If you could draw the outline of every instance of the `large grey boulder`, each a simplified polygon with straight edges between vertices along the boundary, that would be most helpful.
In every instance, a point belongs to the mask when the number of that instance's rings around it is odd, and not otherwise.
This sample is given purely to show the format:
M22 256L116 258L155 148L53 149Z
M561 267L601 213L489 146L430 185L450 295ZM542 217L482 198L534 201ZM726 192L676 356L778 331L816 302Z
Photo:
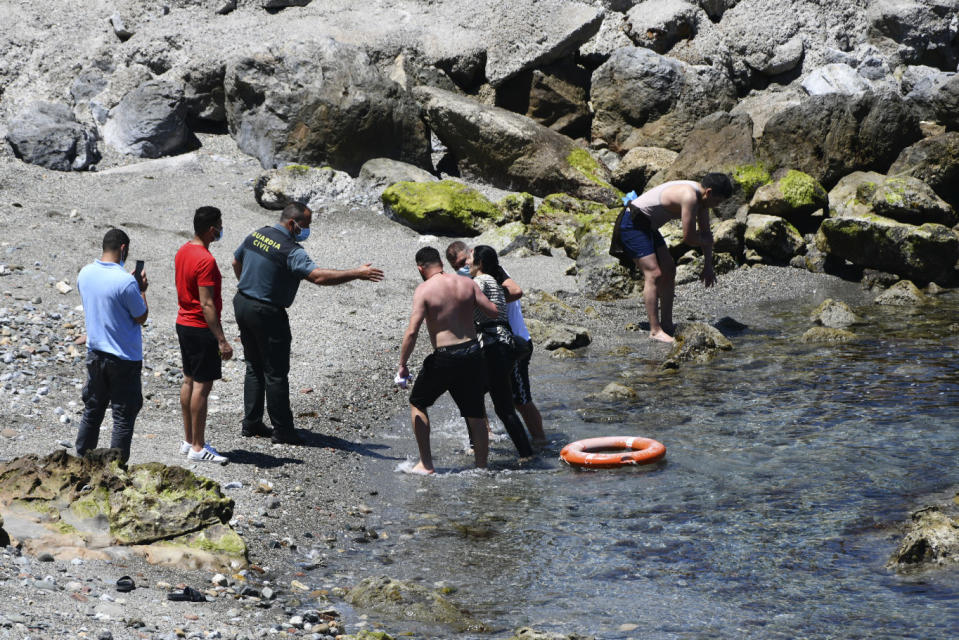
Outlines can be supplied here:
M735 87L724 72L712 66L688 64L641 47L630 47L614 51L609 60L594 71L592 78L591 100L595 113L592 128L592 137L605 139L613 150L625 151L638 146L658 146L680 151L697 121L713 112L730 109L736 102Z
M858 95L871 90L872 85L854 69L849 65L842 63L832 63L813 70L802 82L802 86L809 95L826 95L830 94L853 95Z
M281 210L290 202L297 202L305 204L314 210L323 201L345 198L353 191L353 180L347 173L328 168L317 168L300 165L289 165L282 168L265 171L254 182L254 195L257 202L266 209Z
M590 76L589 71L568 59L542 68L521 73L497 88L496 105L529 117L553 130L573 138L584 138L589 132L590 113L588 105Z
M889 306L899 306L903 307L920 305L928 302L928 298L914 283L909 280L900 280L881 292L874 300L877 304Z
M959 257L959 235L947 227L935 224L917 226L901 223L891 219L873 215L830 218L823 221L815 237L816 246L824 253L847 260L856 265L896 274L920 282L947 280L953 276L953 270Z
M897 52L904 62L926 64L944 69L955 70L959 55L955 44L956 28L954 20L959 4L952 0L874 0L868 3L867 15L872 35L886 37L900 45Z
M735 175L750 167L757 167L753 135L753 123L749 115L744 113L736 115L720 112L706 117L696 123L689 135L689 140L666 172L662 176L663 180L689 179L697 180L710 172L723 172ZM768 173L762 171L766 182L769 178ZM646 188L656 185L649 183ZM746 197L753 195L750 190Z
M560 191L581 198L611 204L619 203L619 193L610 183L611 176L606 168L572 140L524 116L500 108L483 105L472 98L429 87L419 87L413 92L424 105L427 122L456 159L459 171L465 177L513 191L527 191L539 197Z
M889 169L889 175L907 175L921 180L928 185L941 197L954 207L959 207L959 132L951 131L943 134L924 139L904 149Z
M20 112L10 123L6 137L16 156L25 162L60 171L84 170L99 161L100 157L97 148L97 133L79 123L70 109L64 104L35 102Z
M387 157L425 167L430 166L428 133L420 117L420 109L407 92L381 74L362 50L327 38L292 42L267 48L255 54L234 59L228 63L225 78L225 102L229 129L241 150L257 158L263 167L271 168L289 161L320 167L325 164L355 175L366 160L377 157Z
M787 107L774 115L766 122L762 137L757 143L757 155L771 170L779 168L800 170L812 176L829 189L843 176L858 170L886 170L901 150L922 137L917 114L898 95L866 93L859 96L843 96L834 94L808 97L798 105Z
M777 76L793 70L802 62L805 51L805 41L801 35L796 35L790 39L776 45L771 49L755 51L746 59L746 65L765 76Z
M816 309L811 312L810 317L811 320L825 327L834 328L844 328L856 324L861 321L848 304L840 300L835 300L831 298L826 298Z
M422 168L410 164L387 158L375 158L363 163L356 180L356 189L379 191L397 182L431 182L439 180L436 176Z
M700 23L708 23L708 16L701 8L683 0L647 0L631 8L627 13L627 34L636 45L651 49L661 54L668 52L679 40L692 39L696 34Z
M673 150L655 147L635 147L625 154L613 172L612 181L614 185L626 192L633 190L641 193L647 183L656 173L669 169L679 154Z
M953 75L935 89L930 99L931 108L937 120L952 130L959 129L959 73Z
M156 158L188 151L197 147L198 142L186 124L187 109L181 86L162 81L154 80L146 82L125 96L110 112L103 129L104 141L122 153L147 158Z
M872 213L916 226L928 222L951 226L955 225L959 220L952 206L943 200L926 184L917 178L906 175L887 176L873 172L854 172L841 180L830 192L829 199L836 217L863 215Z

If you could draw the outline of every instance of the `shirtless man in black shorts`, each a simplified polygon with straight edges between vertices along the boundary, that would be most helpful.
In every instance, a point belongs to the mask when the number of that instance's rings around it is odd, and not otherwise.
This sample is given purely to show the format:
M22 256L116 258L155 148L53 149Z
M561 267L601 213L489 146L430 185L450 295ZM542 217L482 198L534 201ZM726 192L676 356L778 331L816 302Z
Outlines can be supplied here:
M475 464L479 468L486 468L488 453L488 436L485 425L485 365L473 323L473 309L478 308L491 319L498 315L497 307L484 295L473 281L454 274L445 274L439 252L433 247L424 247L417 252L415 258L418 270L424 282L417 287L413 297L413 307L408 327L402 341L398 375L401 379L410 377L407 364L415 346L420 328L424 319L435 351L425 359L410 396L412 424L421 460L412 469L413 473L428 474L434 473L429 437L430 425L427 410L444 392L448 391L468 424L474 447Z

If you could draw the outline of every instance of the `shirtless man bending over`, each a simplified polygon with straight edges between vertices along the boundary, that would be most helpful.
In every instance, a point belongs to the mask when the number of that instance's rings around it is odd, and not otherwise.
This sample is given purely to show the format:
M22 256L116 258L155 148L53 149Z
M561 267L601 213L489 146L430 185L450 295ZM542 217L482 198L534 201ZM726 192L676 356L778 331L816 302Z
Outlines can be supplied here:
M402 378L409 378L408 360L414 350L420 327L425 319L434 351L424 361L410 396L412 423L421 461L411 471L422 474L434 473L429 437L430 425L427 410L447 390L467 422L473 444L475 463L478 468L486 468L488 453L488 435L485 424L485 365L473 323L473 311L476 306L490 318L498 317L497 309L472 280L444 272L439 252L434 247L423 247L415 255L417 268L424 282L415 290L409 324L402 341L398 375Z
M620 230L624 248L644 275L644 303L649 320L651 338L663 342L674 342L673 308L676 268L665 241L657 229L670 220L681 219L684 243L702 250L705 266L700 278L708 289L717 282L712 263L713 238L709 223L709 209L717 206L732 195L732 185L728 176L720 173L709 173L699 182L680 180L667 182L656 187L627 203L628 215L623 216Z

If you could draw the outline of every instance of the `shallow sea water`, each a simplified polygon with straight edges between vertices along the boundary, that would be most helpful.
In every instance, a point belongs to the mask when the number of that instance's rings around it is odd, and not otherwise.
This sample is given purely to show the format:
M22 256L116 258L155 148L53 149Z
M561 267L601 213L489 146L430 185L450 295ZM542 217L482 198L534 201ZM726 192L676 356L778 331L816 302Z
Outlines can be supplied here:
M959 295L917 312L874 306L856 310L866 317L855 342L837 346L802 345L798 339L811 324L802 312L781 313L732 337L735 348L706 365L688 365L675 375L658 373L654 362L594 351L576 361L543 360L534 370L534 391L554 444L531 467L517 471L509 440L493 442L492 473L467 472L472 458L462 454L466 429L445 400L432 411L438 477L420 478L383 468L381 499L387 505L378 525L394 532L373 555L390 566L354 565L356 578L375 573L455 587L451 599L494 627L494 636L526 624L545 631L592 634L599 638L946 638L959 636L959 568L900 575L884 567L898 542L898 525L920 506L951 499L959 474ZM583 472L561 464L556 455L565 442L600 435L642 435L666 444L666 461L639 468ZM641 396L632 403L605 404L583 399L612 380L631 384ZM408 628L424 636L472 638L441 627L384 621L389 629ZM406 416L399 416L392 448L415 452Z

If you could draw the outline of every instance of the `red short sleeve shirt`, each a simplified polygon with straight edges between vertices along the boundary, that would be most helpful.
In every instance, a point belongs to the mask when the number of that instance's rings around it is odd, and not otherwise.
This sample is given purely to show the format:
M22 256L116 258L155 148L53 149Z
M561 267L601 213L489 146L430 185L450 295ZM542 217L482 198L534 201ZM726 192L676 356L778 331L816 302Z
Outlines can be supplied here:
M187 242L178 251L175 257L175 279L179 306L176 323L180 325L195 327L208 327L200 304L198 287L214 287L214 300L217 316L220 317L222 307L221 290L221 275L214 257L204 245Z

